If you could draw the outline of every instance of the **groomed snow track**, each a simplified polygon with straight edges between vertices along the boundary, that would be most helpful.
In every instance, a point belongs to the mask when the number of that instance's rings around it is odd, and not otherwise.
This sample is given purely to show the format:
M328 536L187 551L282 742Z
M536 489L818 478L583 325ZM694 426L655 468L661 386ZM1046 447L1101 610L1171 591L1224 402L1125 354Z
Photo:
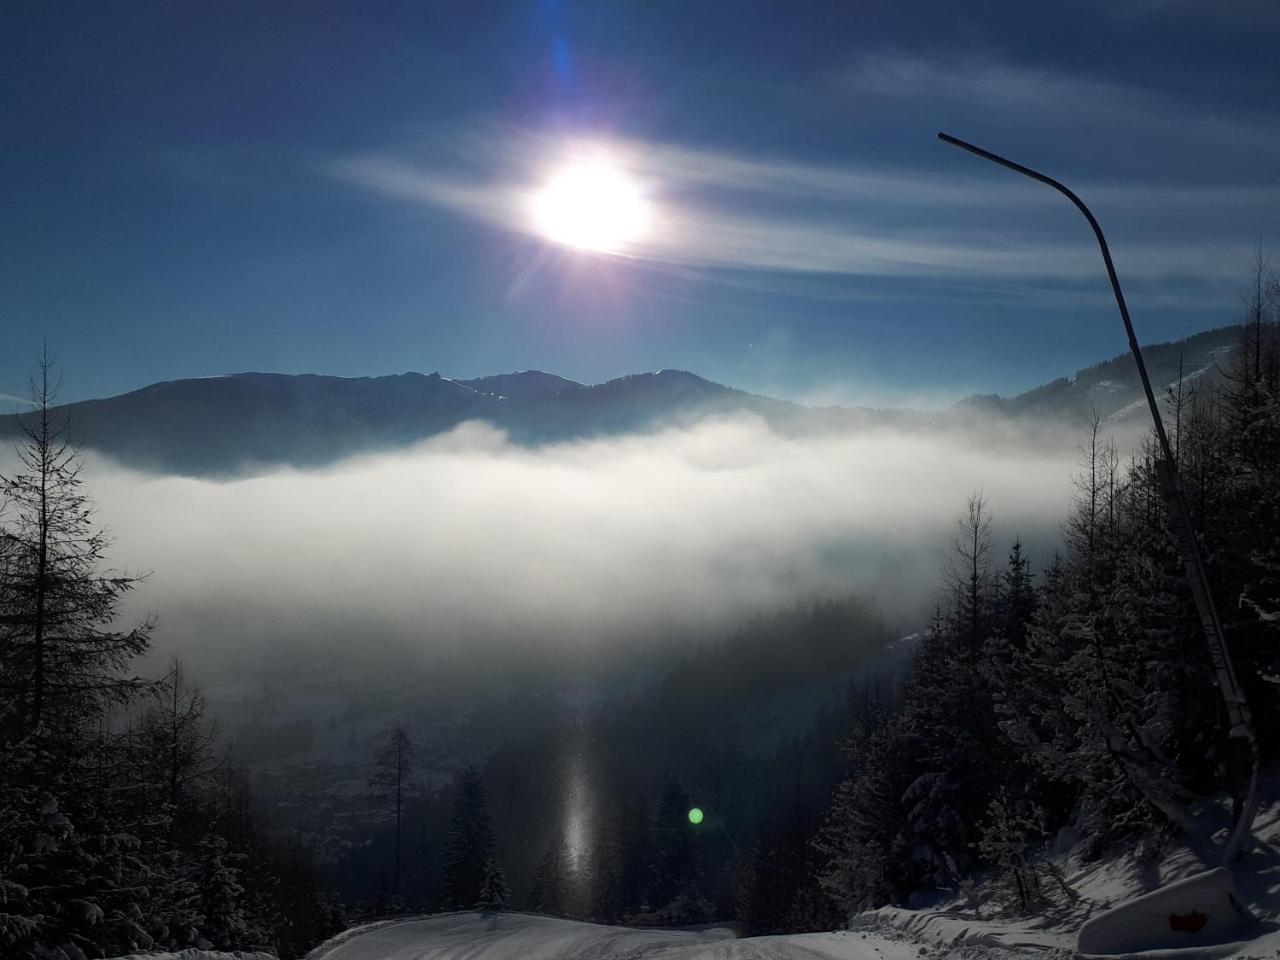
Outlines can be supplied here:
M919 957L919 945L856 932L845 932L737 939L725 928L692 931L625 928L569 921L529 914L507 913L486 917L473 912L444 914L375 923L350 930L313 950L306 960L766 960L906 960Z

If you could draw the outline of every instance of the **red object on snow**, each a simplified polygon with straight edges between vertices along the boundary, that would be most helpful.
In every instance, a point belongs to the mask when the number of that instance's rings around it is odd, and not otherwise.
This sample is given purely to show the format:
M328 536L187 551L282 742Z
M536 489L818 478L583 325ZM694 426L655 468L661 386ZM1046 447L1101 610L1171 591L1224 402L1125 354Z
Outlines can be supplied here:
M1184 914L1169 914L1169 925L1171 930L1196 933L1203 929L1208 919L1206 914L1196 911Z

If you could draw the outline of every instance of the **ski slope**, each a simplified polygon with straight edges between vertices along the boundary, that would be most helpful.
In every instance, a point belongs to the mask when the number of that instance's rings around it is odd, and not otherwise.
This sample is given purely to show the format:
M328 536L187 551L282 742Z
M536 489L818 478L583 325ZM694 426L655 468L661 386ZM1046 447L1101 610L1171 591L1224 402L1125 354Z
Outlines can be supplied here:
M312 951L306 960L766 960L918 960L919 948L916 944L855 932L843 932L735 939L730 930L680 931L613 927L514 913L486 917L475 913L452 913L423 918L366 925L345 933Z
M611 927L514 912L486 918L477 913L456 913L378 922L351 929L313 950L307 960L762 960L948 960L1041 960L1074 955L1079 927L1095 913L1218 865L1222 844L1230 827L1230 801L1216 797L1191 808L1197 830L1173 844L1156 860L1140 859L1131 850L1103 860L1083 861L1068 847L1054 858L1078 898L1038 916L1012 917L997 911L991 891L980 886L952 900L941 894L934 903L915 909L885 907L853 917L854 930L738 939L726 928L691 931ZM1260 922L1237 933L1235 942L1191 942L1186 948L1112 956L1112 960L1272 960L1280 959L1280 798L1280 777L1263 783L1264 804L1254 824L1255 843L1234 869L1238 895Z

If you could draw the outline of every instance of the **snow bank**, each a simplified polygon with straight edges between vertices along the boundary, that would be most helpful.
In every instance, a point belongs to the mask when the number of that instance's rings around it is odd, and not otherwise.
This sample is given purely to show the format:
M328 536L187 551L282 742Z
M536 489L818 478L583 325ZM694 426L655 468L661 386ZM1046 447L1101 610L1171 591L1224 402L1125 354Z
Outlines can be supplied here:
M1222 943L1255 920L1237 897L1233 875L1229 869L1219 867L1170 884L1099 914L1086 922L1080 930L1077 948L1083 954L1120 954L1145 950L1194 946Z

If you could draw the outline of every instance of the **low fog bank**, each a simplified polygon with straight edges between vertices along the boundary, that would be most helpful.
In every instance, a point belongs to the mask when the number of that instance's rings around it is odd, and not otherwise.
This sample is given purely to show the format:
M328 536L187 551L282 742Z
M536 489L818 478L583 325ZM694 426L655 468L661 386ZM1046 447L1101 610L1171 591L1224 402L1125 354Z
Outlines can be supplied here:
M141 474L96 458L85 466L89 489L115 539L112 564L152 574L127 604L130 616L157 614L156 655L182 654L208 683L290 664L338 663L359 670L399 669L463 657L500 667L503 656L558 654L592 661L719 632L757 611L773 610L806 597L858 593L872 599L896 628L918 629L937 599L940 575L966 494L980 485L991 501L1000 552L1019 535L1039 566L1049 557L1068 501L1078 433L1056 445L974 444L967 435L930 433L793 438L778 435L757 419L743 417L652 433L531 448L518 446L486 424L472 423L400 452L355 459L322 471L289 471L226 482Z

